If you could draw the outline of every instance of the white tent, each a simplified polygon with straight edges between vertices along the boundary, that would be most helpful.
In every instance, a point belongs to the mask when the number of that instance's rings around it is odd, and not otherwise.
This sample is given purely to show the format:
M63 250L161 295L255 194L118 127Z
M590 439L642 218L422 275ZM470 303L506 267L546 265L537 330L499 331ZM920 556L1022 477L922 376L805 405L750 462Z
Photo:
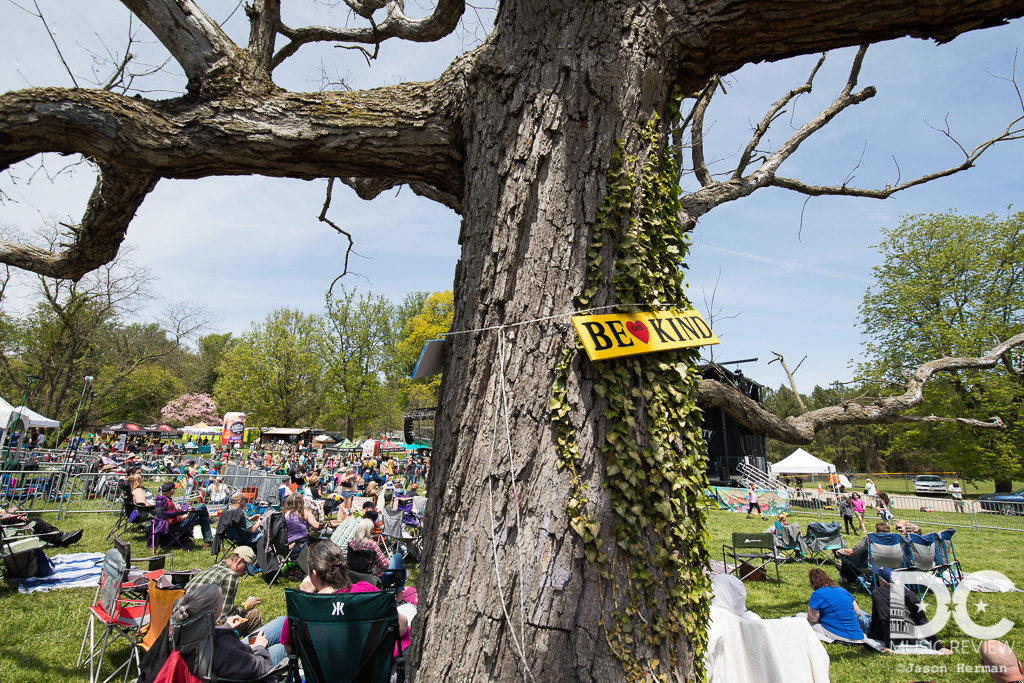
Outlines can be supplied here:
M46 417L24 406L14 409L15 412L19 411L28 419L29 427L44 428L59 428L60 422Z
M17 413L17 409L1 397L0 400L0 435L4 432L9 424L12 420L19 419ZM27 412L23 412L19 420L21 425L19 428L22 432L26 431L30 425L29 417Z
M776 476L781 475L806 474L828 474L836 471L835 466L814 456L801 448L798 449L781 461L770 466L771 473Z

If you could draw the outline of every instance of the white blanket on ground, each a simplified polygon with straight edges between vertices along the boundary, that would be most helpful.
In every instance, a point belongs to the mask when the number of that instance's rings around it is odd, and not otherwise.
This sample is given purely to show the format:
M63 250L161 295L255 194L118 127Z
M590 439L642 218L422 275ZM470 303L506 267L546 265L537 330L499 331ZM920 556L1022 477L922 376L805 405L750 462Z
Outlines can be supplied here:
M722 608L712 606L707 657L708 683L829 683L829 657L824 647L805 619L787 618L768 620L750 620L741 618Z
M100 583L102 561L104 557L104 553L73 553L56 555L52 558L55 570L53 574L47 577L34 577L23 580L18 589L20 593L27 593L52 590L62 588L95 587Z
M961 580L961 584L965 585L971 592L1021 592L1012 581L1005 577L989 571L980 571L969 574L965 574Z

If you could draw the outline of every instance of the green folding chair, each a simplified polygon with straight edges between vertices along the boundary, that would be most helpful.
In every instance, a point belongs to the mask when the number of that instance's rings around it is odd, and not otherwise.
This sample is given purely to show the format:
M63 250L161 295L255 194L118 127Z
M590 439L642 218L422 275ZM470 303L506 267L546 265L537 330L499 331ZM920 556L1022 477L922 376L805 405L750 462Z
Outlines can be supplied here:
M735 573L740 580L745 580L759 570L764 571L766 579L770 580L770 576L765 568L769 565L774 565L776 574L776 583L781 583L778 564L785 559L776 554L775 539L774 533L732 533L732 546L727 544L723 545L723 563L728 573ZM730 569L729 563L730 558L734 566ZM744 569L744 562L749 569Z
M291 643L294 655L290 655L289 682L296 683L303 679L307 683L389 683L393 670L399 683L405 681L405 661L403 656L395 654L400 637L398 615L394 593L386 591L362 593L310 594L287 588L285 593ZM305 675L300 679L299 665Z

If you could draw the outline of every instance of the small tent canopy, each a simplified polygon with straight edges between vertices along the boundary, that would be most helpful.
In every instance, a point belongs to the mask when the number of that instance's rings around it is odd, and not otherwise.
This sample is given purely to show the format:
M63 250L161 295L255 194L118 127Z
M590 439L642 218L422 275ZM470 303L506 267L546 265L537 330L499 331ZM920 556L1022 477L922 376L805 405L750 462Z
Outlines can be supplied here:
M219 426L210 426L203 422L200 422L194 425L183 427L180 432L192 435L220 435L223 429Z
M771 474L776 475L811 474L828 474L836 471L835 466L814 456L801 448L798 449L781 461L770 466Z
M58 428L61 422L46 417L24 406L14 409L15 413L19 411L28 418L29 426L39 428Z

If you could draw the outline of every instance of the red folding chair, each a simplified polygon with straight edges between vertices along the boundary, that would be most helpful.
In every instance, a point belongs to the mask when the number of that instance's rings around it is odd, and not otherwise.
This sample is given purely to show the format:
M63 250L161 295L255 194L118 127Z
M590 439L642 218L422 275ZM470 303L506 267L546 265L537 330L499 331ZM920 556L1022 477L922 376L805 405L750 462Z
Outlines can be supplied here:
M126 661L114 670L102 683L107 683L113 679L123 670L125 683L129 678L133 662L138 673L140 660L138 649L141 634L150 620L148 600L126 597L123 593L148 585L149 580L158 578L164 571L156 570L130 583L122 582L127 569L124 558L117 549L110 549L105 555L102 566L101 582L89 611L87 625L76 666L80 667L88 662L90 683L95 683L99 681L105 655L108 648L115 641L123 638L129 642L131 650ZM97 634L98 627L103 629L102 635ZM85 650L87 641L89 645L88 656Z

